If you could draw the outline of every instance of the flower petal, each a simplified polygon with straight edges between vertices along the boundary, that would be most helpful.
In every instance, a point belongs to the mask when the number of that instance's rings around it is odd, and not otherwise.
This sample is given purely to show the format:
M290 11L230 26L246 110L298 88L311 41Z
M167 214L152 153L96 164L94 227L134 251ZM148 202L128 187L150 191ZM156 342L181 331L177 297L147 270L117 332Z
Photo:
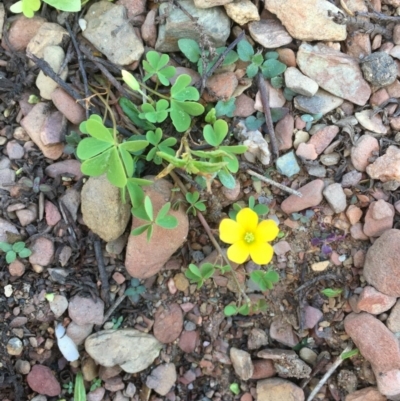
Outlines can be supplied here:
M249 208L242 208L237 215L236 220L239 225L243 228L245 232L250 232L254 233L256 230L258 222L258 215L254 211Z
M229 260L238 264L241 264L245 262L249 256L250 252L249 251L249 246L246 242L242 241L237 241L239 242L236 242L228 248L227 252L227 256Z
M243 238L244 232L243 228L235 221L230 219L223 219L220 224L219 228L220 238L223 242L230 244L237 242Z
M256 242L266 242L273 241L277 236L279 232L279 228L274 220L263 220L265 221L261 221L256 230L255 233Z
M257 264L262 265L268 264L272 259L273 255L273 249L271 245L265 242L264 243L260 242L254 242L250 247L250 256L253 261Z

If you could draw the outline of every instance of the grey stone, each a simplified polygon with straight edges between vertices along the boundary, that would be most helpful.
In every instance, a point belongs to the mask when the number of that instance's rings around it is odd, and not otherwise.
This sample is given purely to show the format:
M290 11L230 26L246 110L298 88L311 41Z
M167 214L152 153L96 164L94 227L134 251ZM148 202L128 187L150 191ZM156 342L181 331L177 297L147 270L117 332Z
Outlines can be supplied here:
M249 23L249 32L251 36L256 42L260 44L266 48L277 48L291 43L293 39L288 33L279 20L275 19L262 19L262 20Z
M315 95L318 90L318 84L314 81L303 74L295 67L288 67L284 74L285 82L286 87L299 94L310 97Z
M19 235L19 232L15 226L7 221L7 220L0 218L0 241L3 242L10 242L8 236L8 235L12 236Z
M320 113L324 115L340 106L344 100L325 91L320 88L315 95L311 97L303 96L296 96L294 99L294 106L298 109L307 113L314 114L318 114Z
M53 300L49 303L50 309L54 314L57 319L59 317L67 310L68 306L68 301L66 297L58 294L54 296Z
M238 376L243 380L249 380L252 376L254 371L254 367L249 353L245 351L232 347L230 350L230 358L232 362L235 371Z
M293 151L290 151L284 155L279 157L276 162L276 167L279 173L288 177L290 177L300 172L300 168L297 161L296 157Z
M126 372L131 373L139 372L145 369L153 363L154 359L158 356L163 345L152 336L134 329L121 329L117 330L108 330L100 331L88 337L85 342L85 351L99 364L106 367L110 367L118 365Z
M385 52L375 52L367 56L361 60L361 69L363 73L365 79L373 85L379 87L386 86L392 84L396 80L397 76L397 65L393 58Z
M89 9L85 17L87 23L87 27L83 32L83 36L88 40L102 53L112 62L121 65L128 65L140 59L144 52L144 48L142 42L137 36L133 27L128 20L125 7L121 5L115 5L106 1L100 1L92 5Z
M346 208L347 204L346 200L346 196L340 183L335 183L330 185L324 189L323 194L328 203L335 213L339 213L343 212Z
M5 10L4 5L2 2L0 5L0 39L2 39L3 28L4 24L5 16Z
M160 24L159 27L158 37L155 48L161 52L170 52L179 51L178 40L182 38L187 38L199 41L199 32L193 21L182 11L176 7L172 7L170 3L162 3L159 8L159 17L166 16L165 24ZM217 47L224 46L230 34L230 19L221 7L217 7L202 9L197 8L192 0L186 0L180 2L181 7L185 9L191 16L195 18L213 44Z
M151 388L160 395L165 396L169 392L176 381L177 377L175 365L172 363L168 363L166 364L162 364L153 369L149 376L147 377L146 382L147 387Z
M84 222L90 229L104 240L108 242L117 239L124 232L130 218L130 206L129 202L123 203L120 197L120 190L112 185L107 179L105 175L98 177L90 177L83 187L81 194L81 208Z

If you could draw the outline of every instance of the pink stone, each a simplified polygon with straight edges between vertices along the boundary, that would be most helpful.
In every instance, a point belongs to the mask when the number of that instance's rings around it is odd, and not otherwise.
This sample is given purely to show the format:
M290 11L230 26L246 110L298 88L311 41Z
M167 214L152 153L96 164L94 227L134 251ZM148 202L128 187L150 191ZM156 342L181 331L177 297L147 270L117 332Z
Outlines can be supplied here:
M366 286L361 293L358 300L358 308L363 311L376 315L384 312L390 309L396 302L396 298L384 294L378 291L372 286Z
M180 336L178 345L181 350L186 353L190 353L194 352L196 348L200 343L200 339L199 332L197 331L183 331Z
M379 200L375 202L371 202L366 214L365 218L365 222L363 230L366 235L372 237L377 237L383 234L383 232L392 228L393 224L394 214L395 214L393 206L387 202L383 200Z
M386 89L382 88L380 89L372 94L370 98L369 102L371 106L378 106L390 98L388 97L390 97Z
M370 164L366 169L369 176L374 179L378 179L383 182L385 182L393 180L400 181L400 149L396 146L390 145L384 155L376 159L374 163Z
M358 140L351 150L351 160L354 167L359 171L364 172L370 164L369 160L375 152L379 152L379 145L378 140L370 135L364 134Z
M345 397L345 401L387 401L386 397L381 394L376 387L367 387L349 394Z
M364 232L362 223L359 222L350 227L350 233L352 238L358 240L368 240L369 238Z
M244 118L249 116L251 115L256 111L254 105L255 105L255 101L251 98L245 94L242 93L242 94L237 97L235 103L235 110L233 114L234 117L240 117ZM275 128L275 134L277 135L277 139L278 139L277 128Z
M46 222L48 226L55 226L61 219L61 215L56 206L51 202L47 200L45 202L45 214Z
M32 264L36 264L42 266L47 266L52 262L54 253L54 247L53 242L49 239L45 237L38 237L30 248L32 252L31 256L29 258L29 262Z
M358 207L354 205L350 205L347 209L346 211L346 215L349 220L350 224L353 225L359 222L361 218L363 213L361 209Z
M61 393L61 387L50 368L43 365L34 365L29 373L27 377L27 381L30 388L34 391L40 394L47 395L51 397L55 397Z
M272 360L262 359L258 360L252 360L254 369L253 374L251 378L251 380L255 380L264 379L275 376L276 375L276 371L273 363Z
M279 318L274 318L271 324L270 329L270 335L272 339L276 341L289 347L293 347L299 342L297 335L294 333L293 328L289 323Z
M339 128L336 126L327 126L322 128L312 135L311 139L307 143L310 144L314 145L317 154L321 154L328 146L336 136L339 132Z
M293 140L292 141L294 126L294 119L291 113L289 113L279 121L276 125L275 129L275 133L279 146L279 150L287 150L292 148Z
M304 308L304 328L307 329L313 329L318 322L320 321L323 316L323 313L318 309L308 305L307 304Z
M307 160L316 160L318 157L318 153L317 153L315 148L313 144L300 143L296 151L296 155L303 158Z

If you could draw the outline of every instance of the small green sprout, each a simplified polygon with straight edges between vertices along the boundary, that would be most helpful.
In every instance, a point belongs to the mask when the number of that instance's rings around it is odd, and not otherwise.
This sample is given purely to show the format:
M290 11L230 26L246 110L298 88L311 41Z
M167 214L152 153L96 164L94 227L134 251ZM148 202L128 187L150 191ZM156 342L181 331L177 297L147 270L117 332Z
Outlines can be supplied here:
M146 60L143 60L143 67L146 72L147 73L143 79L145 81L152 77L152 76L156 75L159 81L165 86L169 86L170 84L169 79L173 77L176 72L176 68L172 66L167 66L170 57L166 54L160 54L155 51L149 51L146 55Z
M21 0L15 3L10 7L10 11L14 13L23 13L25 17L29 18L33 17L35 12L38 11L41 5L41 0ZM76 12L81 10L81 0L42 0L44 2L57 9L61 11L72 12Z
M238 383L231 383L229 387L231 392L236 395L238 395L240 392L240 388Z
M199 200L200 196L199 192L196 191L192 193L188 192L187 192L185 197L187 202L189 203L189 206L186 212L187 214L191 213L195 216L197 216L197 211L198 211L202 212L206 210L206 207L203 200Z
M71 381L67 382L69 383L64 383L62 387L66 390L68 394L73 394L74 392L74 383Z
M91 385L89 391L91 392L95 390L100 387L101 387L102 380L100 378L96 378L92 380Z
M329 298L331 298L339 296L343 291L343 289L335 289L327 288L325 289L320 292Z
M177 141L175 138L168 138L162 141L163 134L161 129L158 128L154 131L148 131L146 134L146 138L153 147L148 153L146 157L146 161L152 161L158 165L162 164L162 158L156 154L158 152L163 152L172 156L174 156L175 152L172 148L172 146L176 145Z
M74 394L74 401L86 401L86 391L85 389L83 376L81 372L78 372L75 379Z
M169 229L173 229L177 227L178 221L176 217L168 214L171 206L171 202L168 202L162 206L158 213L156 217L154 217L153 205L150 198L147 195L142 206L136 208L132 208L132 214L136 217L146 221L146 223L132 230L131 235L140 235L146 231L147 231L147 240L150 241L153 233L154 226L155 224L163 228Z
M342 360L348 359L359 354L360 354L359 349L357 348L354 349L347 352L343 352L340 356Z
M206 280L213 276L213 275L215 271L214 265L210 263L204 263L199 268L195 265L190 263L188 268L185 272L185 276L191 281L195 283L197 283L197 289L200 289L204 284Z
M252 210L257 213L258 216L262 216L268 214L269 212L269 208L267 205L261 204L255 204L255 200L254 196L250 196L248 202L248 207ZM238 213L242 208L242 206L236 203L232 205L233 210L229 211L229 216L232 220L236 220L236 217Z
M255 270L250 273L250 278L253 282L257 284L261 292L262 291L263 292L267 290L273 289L273 284L277 283L279 280L279 274L274 271L270 270L266 272L261 270Z
M146 292L146 288L142 285L141 285L139 280L135 278L132 278L130 282L130 287L126 288L125 295L129 297L132 303L136 303L139 302L140 298L141 295Z
M117 330L121 325L123 321L123 316L121 316L117 318L112 318L113 327L112 328L113 330Z
M224 309L224 315L228 317L233 316L239 314L245 316L249 315L251 313L263 313L267 311L268 307L268 305L264 299L260 299L255 302L251 303L245 303L239 306L232 304L227 305Z
M0 250L6 253L6 262L9 264L13 262L17 259L17 257L21 258L25 258L29 257L32 253L31 250L25 247L25 242L20 241L15 243L11 245L6 242L0 242Z
M308 131L311 129L313 123L319 120L324 115L321 113L317 113L319 114L312 114L314 115L306 114L302 115L300 119L307 123L305 128L307 132Z

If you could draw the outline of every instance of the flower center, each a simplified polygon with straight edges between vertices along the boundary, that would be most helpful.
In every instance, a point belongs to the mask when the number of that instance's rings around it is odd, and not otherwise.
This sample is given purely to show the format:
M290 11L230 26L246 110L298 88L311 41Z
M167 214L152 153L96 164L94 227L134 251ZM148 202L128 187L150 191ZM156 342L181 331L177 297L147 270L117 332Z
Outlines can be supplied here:
M253 233L251 232L246 232L244 236L244 241L249 244L253 242L254 242L255 238Z

